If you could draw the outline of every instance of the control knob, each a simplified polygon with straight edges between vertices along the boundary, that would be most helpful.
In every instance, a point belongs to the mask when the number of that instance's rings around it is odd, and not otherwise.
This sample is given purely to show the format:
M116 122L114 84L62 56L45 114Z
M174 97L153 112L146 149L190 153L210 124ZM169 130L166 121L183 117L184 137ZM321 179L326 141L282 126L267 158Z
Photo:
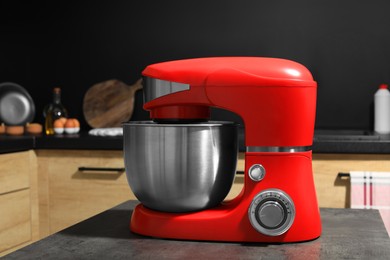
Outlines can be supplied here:
M251 204L248 211L249 219L252 226L259 232L265 235L272 236L276 236L280 235L284 233L290 228L293 223L295 215L295 208L292 199L284 192L278 189L269 189L261 192L256 195Z

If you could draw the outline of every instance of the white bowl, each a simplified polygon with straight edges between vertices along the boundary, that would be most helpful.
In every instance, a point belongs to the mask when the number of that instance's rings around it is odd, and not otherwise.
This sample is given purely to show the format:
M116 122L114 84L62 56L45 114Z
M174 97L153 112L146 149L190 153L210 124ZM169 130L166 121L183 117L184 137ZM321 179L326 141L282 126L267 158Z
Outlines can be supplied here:
M54 132L57 134L63 134L64 130L64 128L54 128Z
M70 134L74 134L79 132L80 128L78 127L79 128L73 127L75 128L65 128L65 133Z

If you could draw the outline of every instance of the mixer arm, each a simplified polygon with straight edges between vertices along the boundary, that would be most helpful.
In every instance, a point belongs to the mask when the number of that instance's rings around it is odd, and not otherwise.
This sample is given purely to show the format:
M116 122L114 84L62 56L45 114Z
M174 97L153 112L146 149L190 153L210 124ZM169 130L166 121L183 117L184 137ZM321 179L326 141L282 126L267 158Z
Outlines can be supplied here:
M233 112L241 116L244 122L246 131L246 146L276 146L280 147L289 146L310 146L312 143L312 138L314 131L315 110L316 102L316 85L315 81L309 80L304 80L291 76L287 76L295 69L289 68L281 69L284 73L284 77L268 77L260 76L235 69L227 68L213 72L208 76L205 84L207 97L213 106L225 109ZM295 70L296 75L300 72Z
M243 118L246 131L246 146L260 147L265 146L290 147L311 145L314 132L314 127L316 100L316 83L307 68L300 64L289 60L271 58L251 57L221 57L219 58L201 58L159 63L147 67L143 72L144 76L156 79L180 83L190 85L189 89L162 96L145 103L144 108L150 111L151 119L176 120L207 120L210 116L210 107L218 107L234 112Z

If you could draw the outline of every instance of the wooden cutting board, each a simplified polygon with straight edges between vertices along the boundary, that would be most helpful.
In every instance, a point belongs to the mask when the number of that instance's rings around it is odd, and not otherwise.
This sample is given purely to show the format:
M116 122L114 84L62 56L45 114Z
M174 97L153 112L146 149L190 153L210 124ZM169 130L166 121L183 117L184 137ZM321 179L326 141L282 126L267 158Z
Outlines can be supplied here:
M119 80L111 79L94 85L88 89L84 96L83 103L83 112L86 122L93 128L120 127L122 123L128 121L132 116L134 108L134 97L136 91L142 88L142 79L139 79L137 82L130 86Z

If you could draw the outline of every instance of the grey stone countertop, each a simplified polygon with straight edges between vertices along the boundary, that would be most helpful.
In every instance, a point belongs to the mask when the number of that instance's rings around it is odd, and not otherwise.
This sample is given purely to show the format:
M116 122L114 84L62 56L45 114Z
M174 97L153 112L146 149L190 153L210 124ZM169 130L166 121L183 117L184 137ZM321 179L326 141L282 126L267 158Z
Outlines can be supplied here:
M390 253L390 240L378 211L374 210L348 209L333 209L327 208L321 209L321 214L323 229L321 237L309 242L281 244L208 242L194 241L183 241L151 238L134 234L129 231L129 219L137 201L128 201L102 213L8 255L3 259L389 259Z

